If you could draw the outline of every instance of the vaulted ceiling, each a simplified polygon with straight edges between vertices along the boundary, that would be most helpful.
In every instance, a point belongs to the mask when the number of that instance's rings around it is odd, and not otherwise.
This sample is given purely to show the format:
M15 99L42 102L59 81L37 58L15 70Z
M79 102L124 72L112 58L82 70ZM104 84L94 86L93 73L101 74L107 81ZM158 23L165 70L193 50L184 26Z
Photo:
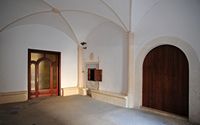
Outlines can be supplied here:
M18 1L12 0L1 0L0 9L1 20L0 21L0 31L19 25L30 24L40 24L49 25L62 31L68 34L73 40L78 41L84 40L90 32L101 24L107 22L111 22L119 26L126 31L130 31L130 0L72 0L16 0Z
M18 25L33 24L38 24L47 25L58 29L64 32L72 39L77 42L82 41L88 36L90 32L99 26L103 23L110 22L121 28L126 32L133 31L133 30L143 17L151 8L162 0L0 0L0 17L1 15L0 24L0 32L4 30Z

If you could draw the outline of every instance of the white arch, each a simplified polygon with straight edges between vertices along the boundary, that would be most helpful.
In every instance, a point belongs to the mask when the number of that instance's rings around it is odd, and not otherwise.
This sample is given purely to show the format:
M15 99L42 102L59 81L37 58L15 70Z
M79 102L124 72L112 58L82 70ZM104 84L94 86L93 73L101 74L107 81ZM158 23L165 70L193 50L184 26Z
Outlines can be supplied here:
M112 23L117 25L123 29L123 30L127 32L129 30L127 28L122 25L124 24L120 25L117 23L108 18L105 17L94 13L92 12L85 11L81 10L70 10L64 9L66 10L60 10L61 14L63 12L76 12L89 14L95 16L102 18L109 21L109 22L113 22Z
M133 93L134 101L134 107L138 107L142 106L142 68L143 62L146 56L149 52L149 51L158 46L165 44L173 45L177 47L182 50L185 54L188 60L189 64L189 119L194 122L198 122L197 119L200 119L200 107L199 109L200 102L199 97L200 99L200 92L199 94L200 86L200 65L197 54L196 53L192 47L186 42L185 41L175 37L171 37L165 36L164 37L160 37L155 39L148 43L144 45L140 48L140 51L136 57L135 63L134 76L135 80L134 83L132 83L134 87Z
M75 12L91 14L91 15L99 17L109 21L121 27L126 31L128 31L127 27L125 25L121 19L120 18L118 14L107 4L102 0L98 0L103 4L109 9L110 9L111 12L114 13L114 14L119 21L120 21L121 25L108 18L105 17L97 14L93 12L89 12L81 10L61 10L57 8L56 8L47 2L43 0L41 0L41 1L52 9L44 11L43 11L31 13L24 16L18 18L9 23L0 29L0 33L1 32L9 27L14 24L18 23L20 21L33 16L46 13L56 13L58 14L58 18L61 18L69 28L69 29L73 36L71 37L74 38L75 42L77 42L78 45L79 38L78 40L77 33L74 32L74 30L66 18L61 14L64 12Z
M98 0L101 2L111 10L120 22L125 30L128 31L128 29L120 17L114 9L107 3L103 0ZM129 28L129 30L130 30L130 29Z
M1 28L0 31L1 32L6 29L11 25L18 22L19 21L31 16L33 16L39 14L45 13L49 13L52 11L50 10L46 11L44 11L32 13L24 16L22 17L20 17L6 25Z
M64 9L59 9L55 7L46 1L44 0L41 1L43 2L47 5L53 9L54 8L58 9L60 12L73 11L81 12L84 13L88 13L92 15L98 16L105 19L110 21L120 26L126 31L128 31L128 29L120 17L111 6L104 1L102 0L98 0L104 5L114 14L121 24L122 25L120 25L108 18L107 18L104 16L99 15L93 12L91 12L80 10L68 10L66 9L62 10Z
M20 21L33 16L41 14L50 13L54 13L53 9L51 10L38 12L32 13L25 16L19 18L13 21L2 28L1 27L0 32L3 32L4 30L10 28L8 27L14 24L19 22ZM73 35L72 38L74 37L75 39L74 40L78 45L78 40L77 36L74 31L71 27L71 26L68 22L63 16L61 13L58 13L58 18L61 18L68 27L69 27L70 31L72 34ZM66 33L65 33L65 34L69 35Z

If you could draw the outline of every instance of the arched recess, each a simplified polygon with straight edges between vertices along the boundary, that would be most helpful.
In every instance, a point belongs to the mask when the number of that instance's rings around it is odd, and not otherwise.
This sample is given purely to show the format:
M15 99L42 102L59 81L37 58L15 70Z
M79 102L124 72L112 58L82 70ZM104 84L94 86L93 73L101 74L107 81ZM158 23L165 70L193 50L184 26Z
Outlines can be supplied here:
M135 97L133 99L128 101L133 101L133 107L141 107L142 105L142 67L145 56L149 53L149 51L158 46L166 44L175 46L182 50L185 54L188 60L189 64L189 120L198 123L200 118L199 113L200 115L200 109L199 107L200 103L199 96L200 84L199 86L200 80L200 65L198 57L194 49L188 43L183 40L176 37L162 36L164 37L159 37L155 39L154 39L146 44L140 46L138 54L135 59L134 64L134 77L133 88L132 92L128 92L133 94L131 96Z
M27 77L28 79L27 72L27 52L28 48L32 49L47 50L61 52L62 59L61 62L62 67L61 74L61 83L60 88L68 87L77 86L78 67L77 55L78 57L77 44L67 35L61 31L56 28L45 25L37 24L29 24L27 25L21 25L13 27L2 32L0 32L0 40L1 38L0 47L0 53L1 51L0 57L5 59L1 61L2 66L0 66L1 71L4 71L4 73L1 77L3 81L2 88L1 86L0 91L4 92L9 91L22 91L27 90ZM8 74L12 74L12 79L6 76ZM1 53L7 53L6 55ZM16 84L9 84L14 83Z
M151 50L146 56L143 63L143 79L142 87L142 106L152 108L177 114L183 116L188 116L188 104L189 76L189 67L187 58L183 52L178 48L174 46L170 45L161 45Z

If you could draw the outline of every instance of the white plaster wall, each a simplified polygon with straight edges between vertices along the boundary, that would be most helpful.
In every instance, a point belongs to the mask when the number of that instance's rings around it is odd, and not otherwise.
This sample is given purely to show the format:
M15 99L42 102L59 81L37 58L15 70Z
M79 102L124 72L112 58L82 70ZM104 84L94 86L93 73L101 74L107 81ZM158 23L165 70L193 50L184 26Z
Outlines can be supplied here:
M22 68L24 67L20 64L25 64L27 60L23 61L27 58L26 52L28 48L42 49L63 51L68 56L74 59L65 61L62 63L62 73L67 76L62 76L62 87L75 86L76 80L74 74L75 70L74 66L78 63L74 58L77 58L77 48L74 49L76 43L71 43L72 39L77 43L84 41L91 43L92 47L88 47L91 52L95 52L96 60L98 55L101 61L99 66L105 69L103 79L104 80L100 86L100 88L104 90L122 93L127 93L127 47L127 34L123 31L129 29L129 17L130 11L129 0L122 1L118 0L106 1L108 0L84 0L86 1L78 0L57 1L51 0L43 0L45 1L37 0L33 1L29 0L28 1L24 0L15 1L9 0L2 0L0 6L0 15L4 18L0 21L1 49L1 58L6 56L2 53L8 52L8 58L2 61L3 66L1 66L1 79L0 84L5 87L0 88L1 91L9 91L26 90L27 88L26 84L27 80L26 74L27 70ZM22 69L23 74L16 74L17 70L15 72L9 71L4 72L6 66L14 67L17 63L20 65L17 69ZM11 62L13 57L17 57L19 56L21 60ZM50 5L57 8L61 13L56 13ZM14 54L6 48L10 48L13 46ZM11 86L12 81L16 81L17 86ZM15 77L8 79L6 76L10 74ZM99 25L105 22L109 22L103 25ZM53 36L51 32L56 32ZM65 40L65 44L61 43ZM61 31L59 34L57 30ZM58 40L61 44L57 43ZM47 46L44 45L48 42Z
M77 86L77 44L73 41L64 33L54 28L48 26L36 24L32 24L28 25L23 25L11 28L0 33L0 63L1 61L0 70L0 92L18 91L22 91L27 90L27 76L28 48L34 49L47 50L57 51L61 52L61 87L68 87Z
M142 8L147 12L141 12L143 13L142 17L137 9L135 12L138 12L138 16L141 19L137 19L137 23L134 30L134 61L133 59L135 69L134 70L134 88L133 92L134 102L134 107L141 106L142 102L142 67L143 61L147 53L152 49L159 45L165 44L169 44L174 45L181 49L186 55L188 59L189 63L189 118L191 122L200 123L200 83L200 65L199 61L200 57L200 24L199 26L200 18L200 0L194 0L162 0L158 1L152 0L152 4L148 2L148 6ZM145 3L145 0L142 1Z
M128 52L127 48L128 42L128 34L118 26L112 23L108 22L100 25L92 31L88 37L86 43L87 41L88 48L87 50L83 50L84 52L84 57L85 61L90 61L89 59L89 55L92 51L94 54L94 61L99 61L99 68L103 70L102 81L101 83L100 81L100 90L108 91L113 92L122 93L126 94L127 93L128 85L127 81L128 77L128 72L127 67L128 63L127 60Z
M174 36L182 39L188 42L193 47L197 54L199 59L200 59L200 48L199 50L200 42L200 24L199 26L200 18L200 1L198 0L189 0L191 1L185 0L160 0L160 1L153 5L143 16L135 27L134 34L135 32L135 43L136 55L139 53L137 53L140 48L139 47L150 41L155 38L159 37L160 36ZM147 8L150 8L148 5Z

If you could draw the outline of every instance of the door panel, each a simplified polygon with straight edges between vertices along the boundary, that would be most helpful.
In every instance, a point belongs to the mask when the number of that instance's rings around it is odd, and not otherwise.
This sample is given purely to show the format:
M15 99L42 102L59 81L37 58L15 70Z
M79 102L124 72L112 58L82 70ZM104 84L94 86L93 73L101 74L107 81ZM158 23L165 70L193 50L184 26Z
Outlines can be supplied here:
M42 53L30 53L31 55L31 61L36 61L44 56L44 54Z
M38 76L39 80L39 89L50 89L50 76L51 78L50 73L50 66L49 62L45 61L41 61L39 64Z
M58 81L58 74L57 76L58 72L58 65L59 64L55 63L53 65L53 88L56 89Z
M59 95L60 85L60 54L59 52L55 52L36 50L30 50L29 48L28 61L28 81L29 99L37 97Z
M35 91L35 80L36 82L35 78L36 80L35 73L36 73L35 70L35 64L31 64L31 91Z
M189 76L189 71L188 62L186 57L184 53L178 48L174 46L168 45L162 45L151 50L145 58L143 65L143 106L165 111L177 114L183 116L188 116L188 96Z

